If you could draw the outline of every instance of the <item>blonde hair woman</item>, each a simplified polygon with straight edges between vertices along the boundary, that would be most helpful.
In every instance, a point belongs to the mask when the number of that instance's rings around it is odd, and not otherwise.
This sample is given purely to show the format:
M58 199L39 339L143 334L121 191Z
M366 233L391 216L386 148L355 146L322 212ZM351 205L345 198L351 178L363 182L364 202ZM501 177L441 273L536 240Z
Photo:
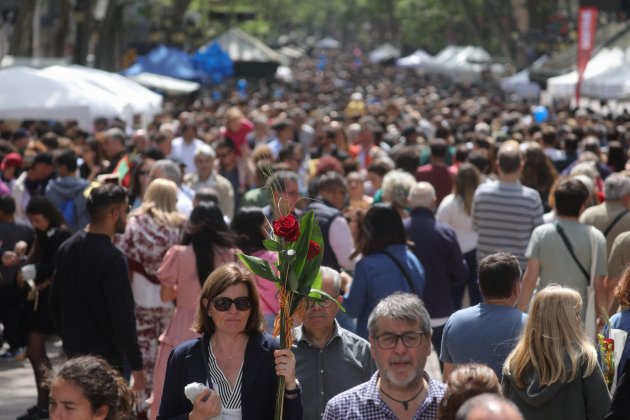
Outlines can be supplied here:
M547 419L560 420L602 419L607 413L610 403L610 396L597 360L596 350L583 331L580 319L582 300L579 293L571 289L551 284L534 297L525 329L517 345L507 358L504 365L502 383L505 396L513 401L521 411L526 419L543 420Z
M177 196L177 185L168 179L155 179L149 185L145 193L141 206L132 212L128 219L125 231L117 241L117 245L127 255L131 278L133 294L136 305L136 326L138 333L138 340L143 356L143 361L147 377L146 395L140 395L138 401L138 412L144 412L149 407L143 402L151 395L153 371L159 343L158 337L166 328L173 312L173 302L163 303L160 298L160 284L157 278L157 272L161 262L168 249L179 242L186 218L176 210Z

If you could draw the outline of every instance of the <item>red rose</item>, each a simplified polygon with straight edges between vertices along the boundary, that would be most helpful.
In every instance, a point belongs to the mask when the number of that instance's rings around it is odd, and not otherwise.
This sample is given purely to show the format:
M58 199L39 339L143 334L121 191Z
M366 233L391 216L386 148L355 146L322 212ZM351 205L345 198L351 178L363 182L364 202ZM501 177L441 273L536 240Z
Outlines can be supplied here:
M307 260L310 260L320 254L321 250L321 248L318 243L310 239L309 243L309 247L307 253L307 257L306 255Z
M275 235L279 237L284 238L288 242L295 242L299 238L300 234L300 228L298 220L293 215L289 214L289 215L281 217L273 222L273 227Z

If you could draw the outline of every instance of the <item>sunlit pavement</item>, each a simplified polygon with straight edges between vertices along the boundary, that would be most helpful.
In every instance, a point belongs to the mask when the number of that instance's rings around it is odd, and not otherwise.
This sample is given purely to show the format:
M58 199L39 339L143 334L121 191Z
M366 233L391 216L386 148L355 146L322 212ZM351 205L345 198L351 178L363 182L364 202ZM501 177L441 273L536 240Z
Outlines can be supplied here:
M7 360L0 360L0 420L14 420L19 416L25 413L25 411L36 403L36 395L35 381L30 363L27 359L23 361ZM47 349L48 355L55 366L61 363L61 343L58 338L52 338L47 343Z

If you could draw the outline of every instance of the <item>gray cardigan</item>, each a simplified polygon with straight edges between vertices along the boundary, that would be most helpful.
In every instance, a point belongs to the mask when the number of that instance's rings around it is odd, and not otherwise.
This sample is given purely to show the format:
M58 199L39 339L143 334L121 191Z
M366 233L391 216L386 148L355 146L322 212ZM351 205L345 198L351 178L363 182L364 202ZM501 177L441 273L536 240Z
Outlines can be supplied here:
M526 420L602 420L608 411L611 399L602 373L598 365L589 376L584 377L586 365L584 360L580 366L580 371L575 380L568 382L560 382L547 386L541 386L538 377L532 372L529 376L528 385L525 389L517 387L511 375L503 376L502 383L504 395L518 406Z

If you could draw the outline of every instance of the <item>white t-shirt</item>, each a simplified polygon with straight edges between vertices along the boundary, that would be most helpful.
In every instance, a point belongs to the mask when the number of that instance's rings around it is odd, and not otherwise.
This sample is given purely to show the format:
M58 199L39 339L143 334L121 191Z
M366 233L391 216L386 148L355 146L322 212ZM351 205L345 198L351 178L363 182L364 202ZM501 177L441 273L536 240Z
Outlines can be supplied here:
M172 146L171 155L179 160L186 165L185 173L195 172L194 157L195 153L198 147L199 147L205 143L199 139L195 139L189 144L185 143L183 137L177 137L172 142Z

